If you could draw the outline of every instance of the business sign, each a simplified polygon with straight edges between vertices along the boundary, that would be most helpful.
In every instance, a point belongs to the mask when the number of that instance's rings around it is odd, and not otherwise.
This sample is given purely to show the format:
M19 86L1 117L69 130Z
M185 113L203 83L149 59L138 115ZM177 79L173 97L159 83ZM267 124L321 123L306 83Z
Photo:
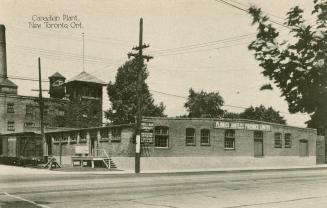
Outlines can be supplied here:
M266 131L271 131L271 127L270 125L262 124L249 123L235 122L215 121L215 128L233 129L242 129L249 130Z
M85 145L81 146L83 145L78 145L76 146L75 147L75 153L78 154L89 154L89 147Z
M154 124L151 122L142 122L141 125L141 143L153 143L153 136Z

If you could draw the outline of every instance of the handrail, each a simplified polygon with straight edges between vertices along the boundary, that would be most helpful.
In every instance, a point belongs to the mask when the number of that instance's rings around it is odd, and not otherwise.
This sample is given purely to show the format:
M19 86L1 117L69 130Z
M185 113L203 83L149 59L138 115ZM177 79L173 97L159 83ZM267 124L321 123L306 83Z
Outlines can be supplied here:
M106 149L100 148L96 148L96 151L100 151L99 150L109 159L110 158L106 151L104 150Z
M103 153L104 153L104 154L108 160L109 164L107 165L105 161L104 162L104 158L103 161L109 170L111 166L110 156L109 158L109 156L105 150L105 149L100 148L96 148L96 151L100 151L99 150Z

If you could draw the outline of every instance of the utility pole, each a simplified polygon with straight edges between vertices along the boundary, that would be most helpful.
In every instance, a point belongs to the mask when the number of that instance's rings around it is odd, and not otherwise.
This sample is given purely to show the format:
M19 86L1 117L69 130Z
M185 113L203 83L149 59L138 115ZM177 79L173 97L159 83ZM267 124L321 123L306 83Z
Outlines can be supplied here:
M39 101L40 119L40 128L42 140L43 148L43 155L46 156L47 156L47 146L44 131L44 123L43 110L44 106L42 94L42 88L41 71L41 60L39 56L38 60L38 64L39 80Z
M154 57L143 55L143 49L147 48L150 46L148 45L143 44L143 18L140 18L139 33L139 44L137 47L133 47L133 51L134 50L138 51L138 53L128 53L128 58L133 57L135 57L136 60L138 65L137 78L137 108L136 123L137 127L136 132L136 139L135 160L135 173L140 173L140 165L141 147L140 149L141 141L141 130L142 108L142 79L143 81L142 72L144 64L144 58L148 61Z

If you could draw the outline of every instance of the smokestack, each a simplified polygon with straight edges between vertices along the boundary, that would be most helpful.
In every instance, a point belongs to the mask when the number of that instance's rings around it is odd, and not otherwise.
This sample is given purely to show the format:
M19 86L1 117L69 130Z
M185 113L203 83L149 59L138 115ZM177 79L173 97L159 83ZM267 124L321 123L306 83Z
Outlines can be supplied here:
M6 50L6 42L5 31L6 29L4 25L0 25L0 82L7 78L7 67Z
M5 26L1 24L0 25L0 93L17 94L17 90L18 86L14 83L8 79L7 74L7 70L6 43L5 30Z

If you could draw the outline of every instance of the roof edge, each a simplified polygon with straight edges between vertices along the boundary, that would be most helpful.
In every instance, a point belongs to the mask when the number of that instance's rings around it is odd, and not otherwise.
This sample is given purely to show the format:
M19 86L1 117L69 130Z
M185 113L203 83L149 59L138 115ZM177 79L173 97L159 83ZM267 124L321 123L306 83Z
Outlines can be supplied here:
M263 121L254 120L246 119L238 119L220 118L197 118L191 117L193 118L175 117L141 117L144 119L152 119L169 120L200 120L217 121L231 121L238 122L236 121L243 122L253 122L257 123L273 125L278 126L290 127L295 128L306 130L317 131L317 129L311 128L301 127L288 125L275 123Z

